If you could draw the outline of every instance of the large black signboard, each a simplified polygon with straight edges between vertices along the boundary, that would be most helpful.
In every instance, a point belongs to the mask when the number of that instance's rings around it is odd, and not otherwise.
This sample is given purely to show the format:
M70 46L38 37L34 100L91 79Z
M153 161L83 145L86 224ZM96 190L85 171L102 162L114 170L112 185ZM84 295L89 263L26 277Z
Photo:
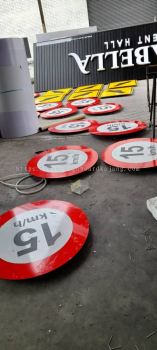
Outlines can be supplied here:
M74 37L65 42L54 44L52 42L34 45L35 75L35 90L40 91L85 85L99 83L107 83L121 80L136 79L145 79L146 66L152 64L157 64L157 22L153 23L102 32L95 33L78 37Z

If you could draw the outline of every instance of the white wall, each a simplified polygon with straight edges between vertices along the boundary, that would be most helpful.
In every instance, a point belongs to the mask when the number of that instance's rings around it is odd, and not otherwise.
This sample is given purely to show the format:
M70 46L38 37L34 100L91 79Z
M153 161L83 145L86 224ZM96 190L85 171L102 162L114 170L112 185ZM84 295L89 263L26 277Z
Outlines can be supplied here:
M36 34L42 33L42 29L37 1L38 0L0 0L0 37L28 37L31 47L32 52L32 46L36 39ZM42 2L45 18L47 29L47 31L54 31L80 28L89 26L87 6L86 0L42 0Z
M87 5L86 0L43 0L43 4L45 17L48 31L52 31L81 28L84 27L88 27L89 25L88 16Z

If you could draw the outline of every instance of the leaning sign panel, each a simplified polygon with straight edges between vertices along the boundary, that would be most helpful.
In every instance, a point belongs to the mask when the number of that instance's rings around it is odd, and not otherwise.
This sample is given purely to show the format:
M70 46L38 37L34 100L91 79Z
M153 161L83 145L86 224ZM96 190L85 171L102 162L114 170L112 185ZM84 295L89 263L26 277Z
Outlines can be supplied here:
M157 61L157 22L147 24L108 31L95 33L71 38L67 38L64 42L56 43L51 42L36 44L34 46L35 72L35 91L45 91L51 89L57 89L69 87L76 87L82 85L101 83L106 83L123 80L138 79L144 79L146 65L155 64Z

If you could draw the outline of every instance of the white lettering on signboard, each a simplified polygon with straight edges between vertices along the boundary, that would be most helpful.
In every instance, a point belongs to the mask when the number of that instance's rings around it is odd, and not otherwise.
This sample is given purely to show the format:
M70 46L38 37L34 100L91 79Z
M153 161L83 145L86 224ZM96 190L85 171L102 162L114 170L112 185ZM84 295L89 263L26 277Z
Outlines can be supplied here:
M135 50L136 63L139 65L141 65L150 64L148 50L149 46L144 46L146 47L140 47Z
M137 41L137 48L131 47L131 37L120 38L116 40L107 41L103 43L104 45L104 52L92 53L85 55L85 59L81 59L78 54L72 52L67 55L70 56L74 59L78 66L80 70L83 74L90 74L90 70L87 65L94 60L96 60L97 66L97 72L106 70L106 62L108 68L110 62L110 69L116 69L120 68L131 67L135 65L146 65L151 63L151 57L152 49L157 56L157 44L152 44L157 42L157 33L149 34L139 35ZM144 45L149 44L151 45Z
M112 65L111 69L115 69L119 68L118 63L118 56L117 58L118 54L118 51L113 51L105 53L105 59L109 56L111 55L112 59Z
M120 56L122 56L122 60L121 67L129 67L134 66L133 61L133 57L132 55L133 49L125 49L120 51ZM122 63L125 62L127 63Z
M87 55L86 54L85 59L81 60L78 54L74 53L69 53L68 55L73 57L78 65L78 66L80 70L83 74L89 74L90 72L87 67L89 62L91 61L91 62L95 59L97 59L97 71L102 71L106 70L105 65L105 61L109 59L111 61L111 65L110 67L111 69L115 69L127 67L131 67L135 65L143 65L150 64L150 57L152 49L157 56L157 44L152 45L142 46L141 46L135 49L134 48L130 48L121 50L117 50L91 54L92 55ZM154 34L153 39L153 41L157 41L157 34ZM121 41L117 39L117 45L121 47ZM125 42L125 46L130 44L129 43L129 37ZM145 36L145 41L149 41L149 36ZM142 43L141 38L139 35L139 40L138 44ZM105 42L106 47L108 47L107 42ZM121 58L121 62L119 64L119 62ZM113 46L113 41L112 44Z
M100 53L98 54L94 54L91 56L91 60L92 62L94 58L98 58L98 66L97 71L102 71L106 69L103 67L104 60L103 62L104 53Z
M157 42L157 33L154 33L153 36L153 42Z
M86 68L90 58L91 58L91 55L86 55L84 60L81 60L79 56L75 53L72 53L68 54L68 56L72 56L76 61L80 69L83 74L89 74L90 72L91 71L86 71Z

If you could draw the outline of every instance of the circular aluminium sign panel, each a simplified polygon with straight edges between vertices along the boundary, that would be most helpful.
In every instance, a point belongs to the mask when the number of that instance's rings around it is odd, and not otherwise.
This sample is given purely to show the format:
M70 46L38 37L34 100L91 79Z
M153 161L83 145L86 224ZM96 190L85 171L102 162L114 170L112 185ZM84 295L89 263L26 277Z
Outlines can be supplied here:
M135 169L141 169L145 168L156 167L157 165L157 139L145 138L133 138L135 139L130 139L118 142L115 143L106 148L102 153L102 160L106 163L110 165L122 168Z
M71 102L69 102L68 101L67 106L74 106L78 108L81 108L86 107L92 105L100 104L101 102L102 101L98 98L84 98L82 99L75 100Z
M56 108L47 112L41 114L41 117L47 119L59 118L71 115L77 113L78 109L76 107L72 106L73 107L64 107Z
M87 120L78 120L64 123L51 127L49 127L48 131L55 133L75 133L84 131L88 130L91 126L93 121Z
M92 167L96 163L98 159L98 155L96 151L92 149L85 146L78 146L62 146L55 148L47 150L39 154L30 160L27 165L27 171L32 175L43 178L62 178L71 176L79 174L86 171Z
M41 104L36 105L36 109L38 112L42 112L55 109L55 108L59 108L62 107L62 103L60 102L55 102L51 103Z
M128 134L136 132L141 131L147 128L147 124L141 121L131 120L119 120L115 121L105 122L100 124L96 123L91 126L89 130L90 133L95 135L110 136L115 135L119 135Z
M28 203L8 211L0 216L1 225L0 238L0 278L15 280L26 279L36 277L45 274L58 268L73 258L80 250L83 246L88 236L89 228L89 223L86 215L81 209L70 203L62 201L52 200L46 200L32 203Z
M92 106L87 107L83 109L83 111L85 114L92 115L102 115L116 112L117 111L121 110L122 106L120 104L112 103L106 103L104 104L99 104Z

